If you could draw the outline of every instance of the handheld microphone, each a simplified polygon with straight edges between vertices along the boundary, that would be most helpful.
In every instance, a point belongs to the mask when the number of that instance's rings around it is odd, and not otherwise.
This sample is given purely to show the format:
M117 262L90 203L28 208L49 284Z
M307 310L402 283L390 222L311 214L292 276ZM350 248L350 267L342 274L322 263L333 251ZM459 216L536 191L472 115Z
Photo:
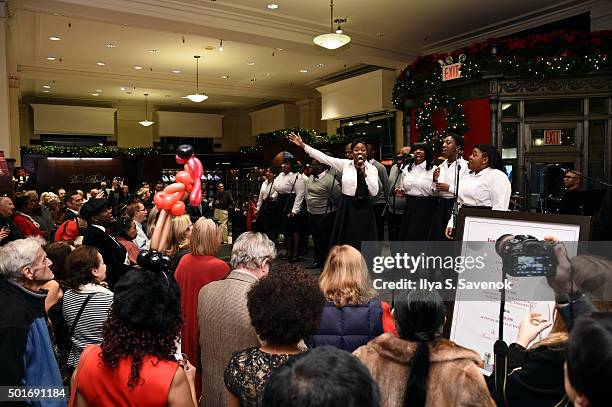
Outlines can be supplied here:
M362 154L359 154L357 157L358 162L363 162L364 160L364 158Z

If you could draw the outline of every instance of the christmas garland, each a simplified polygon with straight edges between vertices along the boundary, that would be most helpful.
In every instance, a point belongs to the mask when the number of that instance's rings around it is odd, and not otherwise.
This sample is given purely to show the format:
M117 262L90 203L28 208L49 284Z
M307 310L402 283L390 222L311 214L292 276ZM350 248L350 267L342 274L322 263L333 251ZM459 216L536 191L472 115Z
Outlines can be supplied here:
M465 121L465 115L462 103L455 98L445 94L440 95L431 95L423 100L421 105L416 114L416 126L419 132L419 140L428 143L434 150L441 151L442 142L448 133L456 133L463 134L468 131ZM434 113L438 110L444 111L448 126L446 130L438 131L434 128L432 120Z
M608 72L612 72L612 59L609 55L612 45L612 30L591 32L572 32L562 31L539 35L533 35L525 38L491 39L455 50L449 54L432 54L420 57L398 75L393 93L393 103L397 109L404 110L406 99L413 98L416 93L434 94L446 85L441 78L440 62L450 56L457 60L458 55L465 54L466 58L461 67L462 79L482 78L483 74L507 77L539 78L543 79L570 76L580 76Z
M26 146L21 147L21 152L28 154L54 156L74 156L97 157L139 156L151 156L160 154L160 150L155 147L87 147L36 145Z

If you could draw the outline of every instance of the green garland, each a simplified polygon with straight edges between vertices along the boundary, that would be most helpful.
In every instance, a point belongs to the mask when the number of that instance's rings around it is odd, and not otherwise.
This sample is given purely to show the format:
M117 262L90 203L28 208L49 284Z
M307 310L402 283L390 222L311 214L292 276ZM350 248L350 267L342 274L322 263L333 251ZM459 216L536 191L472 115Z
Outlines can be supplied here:
M468 131L465 121L465 115L462 103L455 98L445 94L440 95L431 95L423 99L421 106L418 110L416 116L416 126L419 132L419 140L429 144L436 151L440 150L444 139L448 133L458 133L462 135ZM443 110L447 121L448 126L446 130L438 131L434 128L432 120L434 113L438 110Z
M59 156L78 156L101 157L136 156L151 156L160 154L160 150L155 147L85 147L63 146L54 146L33 145L31 146L24 146L20 148L22 153L36 155Z

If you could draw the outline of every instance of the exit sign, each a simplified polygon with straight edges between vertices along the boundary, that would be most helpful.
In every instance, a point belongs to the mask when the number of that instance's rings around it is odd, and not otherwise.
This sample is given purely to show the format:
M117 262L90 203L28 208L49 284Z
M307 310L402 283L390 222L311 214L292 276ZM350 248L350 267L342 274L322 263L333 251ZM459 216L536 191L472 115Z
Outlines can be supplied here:
M548 129L550 130L544 130L544 145L561 145L561 130L554 130Z
M442 81L446 81L460 78L461 76L461 72L460 70L462 63L458 62L460 63L456 63L448 65L444 65L442 68Z

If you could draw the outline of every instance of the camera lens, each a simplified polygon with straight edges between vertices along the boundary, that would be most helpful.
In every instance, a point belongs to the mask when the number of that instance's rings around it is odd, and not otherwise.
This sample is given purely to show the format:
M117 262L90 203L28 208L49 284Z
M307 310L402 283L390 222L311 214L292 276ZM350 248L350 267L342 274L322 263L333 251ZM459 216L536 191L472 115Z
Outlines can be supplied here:
M502 257L507 254L507 250L506 243L514 238L514 235L508 234L504 234L497 239L495 245L495 249L498 255Z

